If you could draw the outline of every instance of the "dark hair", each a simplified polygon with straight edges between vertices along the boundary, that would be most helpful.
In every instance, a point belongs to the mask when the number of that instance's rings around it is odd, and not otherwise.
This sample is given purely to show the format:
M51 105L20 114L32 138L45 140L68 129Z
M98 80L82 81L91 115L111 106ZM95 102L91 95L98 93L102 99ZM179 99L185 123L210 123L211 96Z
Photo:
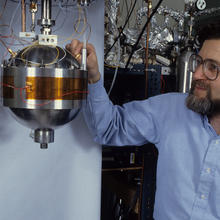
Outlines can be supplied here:
M210 23L205 25L201 25L198 29L197 36L198 34L198 39L200 43L201 46L203 44L205 40L218 39L220 39L220 22L219 20L213 23Z

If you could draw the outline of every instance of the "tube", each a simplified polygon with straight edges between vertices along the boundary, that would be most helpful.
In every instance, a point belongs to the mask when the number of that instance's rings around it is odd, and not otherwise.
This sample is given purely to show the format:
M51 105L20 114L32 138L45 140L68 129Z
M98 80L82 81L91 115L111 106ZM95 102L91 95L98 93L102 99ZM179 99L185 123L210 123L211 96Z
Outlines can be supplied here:
M26 32L26 9L25 0L21 0L21 4L22 16L21 14L22 18L22 32Z

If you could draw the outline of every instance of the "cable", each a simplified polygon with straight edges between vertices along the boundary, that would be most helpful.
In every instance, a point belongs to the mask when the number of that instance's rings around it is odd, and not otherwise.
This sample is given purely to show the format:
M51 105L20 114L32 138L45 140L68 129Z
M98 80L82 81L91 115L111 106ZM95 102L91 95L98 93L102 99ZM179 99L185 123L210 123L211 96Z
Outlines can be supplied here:
M77 38L78 38L83 34L84 34L87 29L89 28L88 38L87 41L89 40L91 33L91 26L87 21L87 15L85 10L84 10L84 14L83 12L82 8L79 4L78 7L78 13L79 17L78 18L73 25L75 33L74 33L69 37L65 38L63 41L59 41L59 43L62 42L62 43L68 41L72 39L75 34L78 34ZM82 21L83 21L83 26L81 31L78 30ZM84 15L82 18L82 15L83 13Z
M57 20L57 18L60 12L62 12L64 17L64 18L60 26L53 31L54 32L55 32L61 29L63 26L67 18L67 12L74 12L72 11L76 8L74 7L77 6L77 2L73 5L70 6L74 6L73 9L68 9L69 5L63 5L62 6L62 1L60 0L58 5L60 9L59 10L59 11L56 16L55 20ZM65 8L63 7L65 6ZM77 10L79 10L78 8ZM68 1L67 2L68 4Z
M135 0L135 1L132 8L130 13L125 23L120 32L118 36L115 40L113 44L108 50L105 54L105 58L114 46L116 42L117 42L124 30L129 20L131 15L134 10L137 0Z
M157 10L161 4L163 0L159 0L158 4L156 6L151 14L149 18L145 24L136 42L134 46L132 46L132 50L129 57L125 67L125 69L127 68L129 64L134 52L138 45L141 38L143 34L146 29L146 28L154 15L157 11Z
M13 38L11 39L19 41L20 40L14 33L12 28L11 27L11 31L10 35L4 35L0 34L0 38L5 38L3 39L8 38ZM20 42L20 44L14 44L7 42L4 43L6 44L10 44L8 45L13 46L24 45L24 44ZM0 27L5 27L10 28L10 26L5 24L0 24ZM29 43L31 42L25 41L27 44L27 42Z
M118 39L118 57L117 61L118 61L115 71L114 75L110 88L108 92L108 95L109 97L112 90L115 83L116 78L118 73L119 64L120 60L120 39Z
M60 59L56 62L58 63L61 62L66 56L67 54L65 49L61 48L63 50L64 54L64 56Z
M4 47L8 50L9 50L8 46L7 46L3 40L2 41L0 37L0 41Z
M83 16L84 14L83 19L83 24L84 24L81 32L79 33L78 32L77 27L76 29L74 24L74 29L76 33L80 34L79 36L81 36L83 33L84 35L87 33L85 33L88 28L89 28L89 30L88 37L86 41L88 42L89 39L91 34L91 26L88 22L87 16L88 18L88 12L87 7L82 7L83 9ZM82 38L86 39L85 36Z
M81 7L78 5L77 4L78 8L78 19L75 21L77 21L77 29L79 27L81 19ZM75 34L74 32L72 35L68 37L61 41L59 41L59 43L63 43L72 39ZM76 25L74 22L73 26L75 26Z
M22 39L15 35L12 27L9 26L11 25L5 24L0 24L0 27L6 27L11 30L11 31L10 35L6 35L4 36L0 34L0 38L11 38L20 42L21 43L17 45L23 45L24 46L26 44L31 44L32 42ZM14 44L6 42L4 43L9 44L13 46L14 46L18 44Z
M19 1L19 3L13 13L9 24L9 27L12 28L12 24L17 11L19 8L21 4L21 1Z
M52 31L55 32L62 28L66 20L67 16L66 17L67 8L66 6L66 9L63 8L61 4L61 1L59 1L59 8L60 8L55 18L55 22L56 21L58 16L59 16L60 12L64 13L63 14L64 19L63 20L60 26L54 30ZM66 11L66 12L64 11L65 9Z
M61 95L56 99L53 99L50 100L46 102L44 102L40 104L30 103L24 99L23 93L22 95L23 90L30 88L30 86L26 86L25 88L17 88L20 89L20 97L22 101L23 102L29 104L27 105L37 106L41 107L49 104L52 102L57 100L58 99L61 99L61 101L63 97L66 96L74 94L88 94L88 91L79 91L81 90L75 91L77 90L69 92L68 92Z
M37 43L35 43L31 45L26 47L22 53L21 56L21 58L16 58L22 60L23 62L27 62L26 61L32 64L39 66L42 64L40 63L39 63L31 61L24 59L24 54L29 50L37 45ZM53 61L52 61L49 63L43 64L46 66L52 65L52 64L56 63L56 62L58 59L60 52L59 54L59 50L58 47L55 47L56 51L57 49L57 54ZM65 57L60 58L62 59Z
M5 0L5 2L2 10L0 14L0 20L3 15L6 7L7 1L8 0Z

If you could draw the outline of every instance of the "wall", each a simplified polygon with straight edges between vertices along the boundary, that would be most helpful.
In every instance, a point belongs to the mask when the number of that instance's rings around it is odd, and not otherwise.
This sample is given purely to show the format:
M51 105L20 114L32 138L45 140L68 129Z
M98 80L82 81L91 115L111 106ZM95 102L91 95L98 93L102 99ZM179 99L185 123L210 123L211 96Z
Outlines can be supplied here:
M101 178L101 147L93 142L92 138L86 126L81 114L74 120L63 127L55 131L55 142L49 145L47 150L40 149L39 144L35 143L29 136L30 130L24 127L15 121L8 112L6 108L1 106L0 111L0 207L0 220L72 220L96 220L100 219L100 200ZM103 74L103 41L104 31L103 27L104 15L104 4L103 0L97 0L95 4L91 5L88 10L89 21L92 27L92 34L90 40L96 47L99 60L100 70ZM59 29L56 33L65 37L70 36L73 32L73 18L77 16L76 10L68 13L60 12L57 18L57 26ZM17 4L9 0L7 6L2 18L0 20L1 24L9 24ZM20 7L12 23L12 26L17 36L20 29ZM53 19L59 10L58 7L53 7ZM0 26L0 34L6 34L6 29ZM5 50L0 43L1 58L4 54ZM0 9L2 10L5 1L0 1ZM11 39L6 39L7 42L11 42ZM64 46L68 41L61 44Z

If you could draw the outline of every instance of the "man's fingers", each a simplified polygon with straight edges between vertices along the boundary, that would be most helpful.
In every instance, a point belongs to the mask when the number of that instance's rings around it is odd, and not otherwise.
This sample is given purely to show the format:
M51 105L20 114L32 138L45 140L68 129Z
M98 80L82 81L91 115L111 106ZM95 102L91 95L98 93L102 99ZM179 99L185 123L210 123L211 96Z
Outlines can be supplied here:
M81 55L83 47L83 42L78 41L80 40L74 39L73 39L70 44L68 44L67 43L66 48L75 58L76 59L80 62L81 60ZM89 43L88 42L86 46L87 48L87 58L91 59L93 60L96 55L95 49L93 45Z
M75 39L73 39L70 44L68 44L66 45L66 49L74 56L78 55L81 51L82 45L81 47L81 42Z

